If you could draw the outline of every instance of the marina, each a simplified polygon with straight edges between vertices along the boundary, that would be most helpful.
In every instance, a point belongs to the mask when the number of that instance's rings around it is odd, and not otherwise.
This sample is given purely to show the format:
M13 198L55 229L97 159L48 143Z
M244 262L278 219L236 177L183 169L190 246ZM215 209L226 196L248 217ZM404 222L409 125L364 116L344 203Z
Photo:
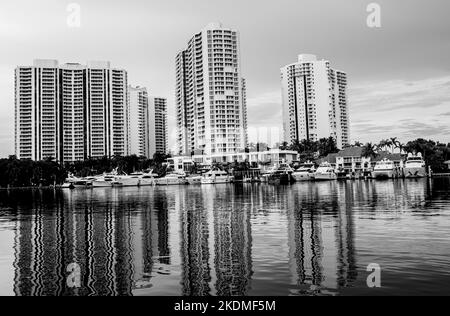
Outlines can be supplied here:
M419 153L415 155L411 154L405 155L405 160L397 163L385 157L375 162L372 168L368 167L358 172L349 172L335 164L325 161L319 164L309 161L300 164L294 161L289 164L284 162L277 164L266 170L258 168L251 168L247 170L227 170L217 165L213 167L205 166L203 170L208 170L202 173L189 173L184 170L172 170L169 160L166 164L167 171L164 176L160 176L151 170L128 174L118 172L117 168L110 173L106 173L102 175L85 177L76 177L71 173L61 187L65 189L86 188L125 187L184 185L207 185L235 183L256 183L263 182L278 185L292 184L296 182L321 181L371 180L400 179L417 179L435 176L443 178L447 174L433 174Z

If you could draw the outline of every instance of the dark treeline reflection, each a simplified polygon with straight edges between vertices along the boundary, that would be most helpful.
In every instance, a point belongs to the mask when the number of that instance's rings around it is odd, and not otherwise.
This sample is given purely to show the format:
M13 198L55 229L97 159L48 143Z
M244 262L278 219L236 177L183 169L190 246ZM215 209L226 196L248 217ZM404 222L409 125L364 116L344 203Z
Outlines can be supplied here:
M19 295L126 295L162 293L176 295L195 295L246 296L256 292L270 295L274 292L255 279L262 264L271 265L285 274L278 275L274 272L273 280L289 275L287 286L283 289L286 295L338 294L340 289L354 286L358 277L358 255L355 243L356 235L355 212L363 209L369 216L379 211L404 208L425 209L432 194L439 194L426 182L361 182L343 183L308 183L287 187L256 185L191 186L174 188L108 189L61 191L1 191L1 209L15 224L14 255L14 294ZM77 263L81 269L81 288L72 289L67 286L67 265ZM273 252L286 250L277 262L268 262L261 252L261 246ZM262 219L281 232L276 237L265 236L265 226L255 224ZM275 238L281 243L276 246Z

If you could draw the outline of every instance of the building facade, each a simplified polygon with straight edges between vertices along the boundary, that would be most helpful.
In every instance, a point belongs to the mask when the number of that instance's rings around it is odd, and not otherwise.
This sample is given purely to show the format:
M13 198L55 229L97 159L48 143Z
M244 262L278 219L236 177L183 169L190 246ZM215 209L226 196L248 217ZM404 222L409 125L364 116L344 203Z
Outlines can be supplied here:
M135 87L129 86L129 93L130 121L129 125L130 145L130 154L152 158L155 153L166 154L168 150L168 135L167 100L163 98L149 96L146 88L142 87Z
M282 97L283 107L283 120L284 140L290 144L294 141L306 139L314 141L324 138L333 137L339 149L350 143L350 135L349 116L347 98L347 76L344 72L331 68L329 61L317 59L316 55L299 55L298 62L286 66L281 69Z
M177 134L177 154L184 154L199 150L208 155L219 153L233 153L245 148L247 140L247 128L245 83L241 74L239 32L214 23L209 25L200 32L194 35L188 44L187 48L179 53L176 58L176 102Z
M55 60L35 60L33 66L17 67L15 73L15 154L20 159L42 160L48 158L53 158L60 162L71 162L91 158L99 158L104 156L125 155L129 154L128 121L127 74L125 70L111 68L109 62L90 62L86 65L71 63L61 65Z
M149 99L149 107L150 115L149 113L150 127L151 132L150 137L150 142L149 146L150 150L148 157L153 157L154 153L164 154L168 154L168 124L167 99L158 97L151 96Z
M130 111L129 130L130 152L131 155L144 156L148 156L148 147L150 131L149 121L148 100L148 93L146 87L135 87L129 86L129 107Z

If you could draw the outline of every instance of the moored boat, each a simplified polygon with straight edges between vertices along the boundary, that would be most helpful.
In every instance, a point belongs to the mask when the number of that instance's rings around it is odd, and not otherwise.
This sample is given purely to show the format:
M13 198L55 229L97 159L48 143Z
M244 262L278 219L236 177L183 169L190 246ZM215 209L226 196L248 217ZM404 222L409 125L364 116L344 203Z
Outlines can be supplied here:
M201 179L201 183L204 184L221 184L228 183L232 182L232 177L229 176L227 172L217 169L211 169L211 170L204 174Z
M293 183L295 181L292 175L294 171L288 164L282 164L278 167L274 167L268 175L266 175L268 183L278 185L284 185Z
M115 183L115 175L105 174L105 175L97 177L96 178L92 183L92 187L94 188L107 187L112 187L113 183L114 181Z
M200 175L196 176L190 176L186 178L186 179L190 185L194 185L201 184L202 176L198 176Z
M405 178L423 178L427 176L426 168L426 164L423 158L421 153L414 155L410 153L410 155L409 153L405 162L404 173Z
M156 185L184 185L188 184L188 181L185 174L175 173L171 173L164 176L166 177L155 179Z
M382 160L377 162L372 173L372 177L376 179L389 179L398 177L398 169L395 165L394 162L386 158Z
M315 166L314 163L308 161L300 166L301 167L292 173L292 177L298 182L305 181L309 181L314 179Z
M61 188L70 189L80 188L84 188L92 186L92 184L93 178L80 178L76 177L71 173L69 173L68 177L65 181Z
M326 181L337 180L337 175L335 170L330 163L326 162L323 162L319 167L314 174L314 180L319 181Z

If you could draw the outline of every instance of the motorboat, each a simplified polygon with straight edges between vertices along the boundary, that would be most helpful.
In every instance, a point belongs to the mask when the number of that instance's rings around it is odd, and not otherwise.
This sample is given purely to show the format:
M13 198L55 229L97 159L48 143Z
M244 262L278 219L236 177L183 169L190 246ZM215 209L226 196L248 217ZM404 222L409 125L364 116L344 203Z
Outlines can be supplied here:
M300 166L297 170L292 173L292 177L298 182L305 181L309 181L314 179L315 166L314 163L308 161Z
M219 184L228 183L232 182L232 177L229 176L228 173L222 170L216 169L212 169L203 175L201 179L201 183L204 184Z
M314 180L319 181L324 181L337 180L337 175L335 170L330 163L326 162L324 162L319 166L314 174Z
M283 163L278 166L273 168L268 175L263 176L266 177L268 183L278 185L290 184L294 182L295 181L292 175L295 171L287 164Z
M151 171L147 173L143 173L140 177L140 186L152 186L156 185L156 179L158 175L153 173L153 170L151 170Z
M166 175L166 176L161 178L155 179L156 185L184 185L188 184L188 181L185 174L177 173L171 173Z
M202 180L202 176L198 175L192 175L186 178L186 179L190 185L195 185L203 183L201 182Z
M76 177L71 173L69 173L67 178L61 188L70 189L81 188L85 188L91 186L92 186L93 178L82 178Z
M426 165L425 161L424 161L421 153L414 155L411 152L407 157L404 168L404 174L405 178L423 178L427 176Z
M398 177L398 170L393 161L390 160L386 158L382 160L377 162L372 173L373 178L378 179L387 179L394 178Z
M117 168L110 173L106 173L100 176L96 176L92 182L92 187L96 188L103 187L112 187L113 183L117 186L120 184L116 181L117 173Z
M141 173L134 173L129 175L123 174L125 175L119 175L115 177L115 181L113 182L113 186L130 187L136 187L140 185L140 180L143 174Z

